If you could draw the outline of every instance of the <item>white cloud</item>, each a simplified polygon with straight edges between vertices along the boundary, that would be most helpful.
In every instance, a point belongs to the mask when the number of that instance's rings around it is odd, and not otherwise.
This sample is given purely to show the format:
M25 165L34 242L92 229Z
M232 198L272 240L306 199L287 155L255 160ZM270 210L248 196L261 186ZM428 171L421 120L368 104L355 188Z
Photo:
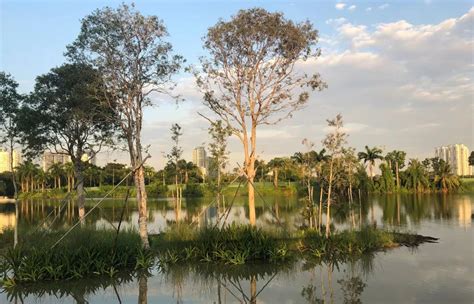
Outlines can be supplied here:
M352 11L356 9L356 5L352 5L348 7L348 10Z
M368 12L372 11L372 7L367 7L366 10Z
M452 142L462 142L472 148L474 144L472 129L472 97L474 93L474 66L472 62L474 9L457 18L450 18L435 24L416 25L406 19L373 25L367 24L351 24L345 18L330 19L325 22L336 29L336 34L330 36L326 35L321 38L323 52L320 58L302 63L296 67L299 71L309 73L318 72L329 87L321 92L311 94L310 101L305 110L294 113L294 118L274 126L258 129L258 157L267 160L273 156L288 155L305 148L301 145L302 138L307 138L316 144L315 149L321 149L321 141L326 132L325 120L339 113L343 114L346 132L350 133L349 144L361 150L366 144L370 146L386 146L407 151L410 157L429 156L433 147ZM207 112L200 103L201 95L196 89L192 77L180 79L177 91L188 100L177 109L173 103L162 103L158 109L147 113L147 118L163 120L161 124L144 126L145 144L152 144L153 165L162 165L160 151L169 149L169 127L172 120L183 124L183 142L186 158L190 159L192 148L207 140L207 122L197 116L196 111ZM232 139L229 144L232 165L242 159L242 147L236 139Z
M329 25L339 25L343 24L347 22L347 19L343 17L339 17L341 18L331 18L327 20L326 21L325 23Z
M386 3L384 4L383 4L377 7L381 10L383 10L389 7L389 5L390 4Z
M338 2L335 6L335 8L339 10L343 10L346 6L346 4L341 2L339 4Z

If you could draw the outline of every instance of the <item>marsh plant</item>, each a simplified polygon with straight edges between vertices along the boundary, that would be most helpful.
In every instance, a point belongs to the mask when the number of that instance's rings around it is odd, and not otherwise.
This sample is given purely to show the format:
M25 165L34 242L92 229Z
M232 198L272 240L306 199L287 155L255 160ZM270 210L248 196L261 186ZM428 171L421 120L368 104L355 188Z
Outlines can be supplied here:
M146 269L153 267L154 259L150 252L142 249L139 234L132 231L122 232L117 235L115 231L103 230L82 229L73 232L58 245L52 248L55 241L61 236L63 231L52 232L45 234L41 232L32 233L23 239L21 243L14 248L10 248L2 254L1 259L2 283L3 287L10 287L22 283L79 279L96 276L102 276L115 277L120 271Z

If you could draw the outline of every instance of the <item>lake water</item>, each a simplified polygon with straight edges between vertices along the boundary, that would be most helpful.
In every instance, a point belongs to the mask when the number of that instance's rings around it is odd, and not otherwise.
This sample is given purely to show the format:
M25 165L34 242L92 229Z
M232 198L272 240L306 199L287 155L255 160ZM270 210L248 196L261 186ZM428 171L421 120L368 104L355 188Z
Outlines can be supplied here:
M154 269L151 274L132 275L123 273L115 280L92 280L36 285L0 294L0 303L345 303L474 303L474 231L473 226L474 194L433 195L401 195L371 196L365 199L351 211L342 207L332 209L334 223L338 229L366 224L412 232L439 238L439 243L422 245L415 249L397 248L345 264L313 265L301 261L279 267L270 267L266 265L247 265L238 267L203 265L181 265L165 270ZM20 237L23 227L40 225L69 226L77 221L77 210L72 203L65 204L61 210L61 202L41 201L24 201L19 204L17 219L14 204L0 204L0 229L17 226ZM199 225L214 224L224 211L224 206L207 208L208 199L186 200L179 215L173 210L173 201L159 200L149 202L149 231L157 234L178 217L187 222L193 222ZM269 228L282 224L288 229L297 229L306 223L301 214L302 204L297 198L277 197L266 197L264 202L260 201L257 205L258 225ZM99 227L110 227L117 225L123 210L125 226L136 227L137 213L133 200L126 205L121 200L108 200L93 211L87 219L87 224ZM244 223L248 222L248 211L244 197L235 201L227 219L228 223L234 221ZM98 201L88 201L89 210Z

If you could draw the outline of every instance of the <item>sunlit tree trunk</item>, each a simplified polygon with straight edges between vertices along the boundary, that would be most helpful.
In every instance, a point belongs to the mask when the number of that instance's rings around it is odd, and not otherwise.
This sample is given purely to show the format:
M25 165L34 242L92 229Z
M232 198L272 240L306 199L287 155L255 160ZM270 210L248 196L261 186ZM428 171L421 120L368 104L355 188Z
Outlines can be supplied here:
M77 155L75 160L74 161L74 170L75 170L74 174L76 178L77 182L76 193L77 191L77 199L79 214L79 218L82 222L84 220L85 210L85 201L84 182L83 165L81 159L82 152ZM72 187L72 182L71 185Z
M256 304L257 302L257 290L256 279L255 275L253 275L251 276L250 287L250 304Z
M332 155L330 164L329 181L328 190L327 201L327 205L326 224L326 237L329 237L330 233L330 215L331 195L332 188L333 172L333 167L334 159Z

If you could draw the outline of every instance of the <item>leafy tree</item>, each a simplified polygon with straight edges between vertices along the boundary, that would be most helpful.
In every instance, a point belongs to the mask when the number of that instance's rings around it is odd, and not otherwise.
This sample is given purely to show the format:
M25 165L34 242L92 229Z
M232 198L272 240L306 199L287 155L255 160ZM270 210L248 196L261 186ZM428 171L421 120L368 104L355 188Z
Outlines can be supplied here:
M180 161L183 151L179 143L179 139L182 134L181 130L181 126L175 122L170 129L171 133L171 137L173 144L171 151L167 156L169 163L174 170L175 184L175 206L176 222L178 222L180 218L181 204L182 193L182 189L180 185L182 182L182 178L178 181L178 176L182 168L179 166L183 164ZM183 163L186 164L186 162Z
M373 169L375 166L375 161L378 159L382 160L383 158L381 154L382 150L376 147L372 148L370 148L367 146L365 146L365 152L360 152L358 153L358 157L359 159L364 161L364 165L368 163L369 175L372 181L373 180L374 172L373 174Z
M441 190L445 192L456 190L460 187L461 184L458 176L454 175L450 166L450 165L443 160L435 157L432 161L432 165L434 170L434 174L433 181L436 188Z
M68 191L72 191L75 177L80 220L82 220L85 214L84 169L85 165L82 159L85 153L93 157L100 151L103 146L111 140L114 132L114 122L110 118L111 112L102 96L106 92L101 83L101 76L98 71L86 64L65 64L52 70L48 73L37 77L34 92L27 100L23 112L23 122L22 126L27 150L32 154L38 154L46 150L53 150L57 153L68 155L71 161L71 165L66 165Z
M248 196L250 225L256 225L254 179L256 174L255 163L257 156L257 126L273 124L291 116L293 112L303 107L310 97L305 88L322 89L325 87L318 74L310 75L298 73L295 64L317 58L321 52L314 48L318 40L318 33L308 21L297 24L284 18L281 13L272 13L260 8L239 11L230 21L220 21L209 29L204 39L204 48L210 55L201 59L202 73L196 73L197 83L204 94L204 103L232 132L241 141L244 152L243 172L248 180Z
M399 170L403 169L405 165L406 152L397 150L393 151L388 153L385 157L385 159L388 163L390 168L395 171L394 172L396 177L396 185L398 189L400 189L400 185Z
M20 141L19 137L18 122L19 110L22 97L17 91L18 83L14 80L12 76L4 72L0 72L0 145L6 144L8 147L12 182L14 190L14 196L16 200L18 196L14 164L14 149L16 144Z
M221 180L221 173L225 168L228 161L227 140L231 133L230 129L224 126L221 120L212 123L208 131L212 141L209 144L209 150L211 157L214 161L216 165L217 177L217 187L220 192Z
M425 166L416 159L411 159L405 172L406 180L406 184L407 188L412 189L417 192L421 192L429 187L429 181L426 170Z
M279 173L282 168L284 168L285 164L285 162L284 158L278 157L272 159L268 162L267 166L272 169L273 173L273 184L274 188L278 188Z
M143 149L141 136L144 108L152 104L150 96L152 92L170 94L171 76L179 70L183 61L182 56L172 55L172 45L164 40L167 33L165 25L155 16L144 16L135 10L133 5L129 6L123 4L116 9L108 7L97 10L83 19L81 30L76 40L68 48L67 56L75 61L90 63L101 72L103 84L107 87L105 97L122 131L122 135L127 143L136 190L136 194L139 213L139 231L144 249L149 247L147 227L147 196L145 187L143 161Z
M184 135L183 134L181 130L182 129L180 125L176 123L171 125L173 126L170 128L171 133L171 137L173 144L172 148L170 152L167 156L169 162L173 164L175 172L174 171L176 189L178 189L178 186L181 182L181 180L178 180L178 176L181 168L179 167L180 163L179 161L181 158L183 151L182 147L181 147L179 142L180 136Z
M379 165L379 167L381 171L381 174L379 182L380 182L380 191L384 193L391 193L395 187L394 182L392 170L389 168L387 164L383 163Z
M326 219L326 237L329 237L330 231L330 216L331 196L332 186L334 175L334 165L335 161L339 159L343 150L343 146L346 142L347 135L343 132L343 122L342 115L338 114L335 118L331 120L327 120L329 128L332 128L332 132L328 133L323 141L324 146L330 154L330 160L328 176L327 206Z
M470 166L474 166L474 151L472 151L468 159L469 163Z

